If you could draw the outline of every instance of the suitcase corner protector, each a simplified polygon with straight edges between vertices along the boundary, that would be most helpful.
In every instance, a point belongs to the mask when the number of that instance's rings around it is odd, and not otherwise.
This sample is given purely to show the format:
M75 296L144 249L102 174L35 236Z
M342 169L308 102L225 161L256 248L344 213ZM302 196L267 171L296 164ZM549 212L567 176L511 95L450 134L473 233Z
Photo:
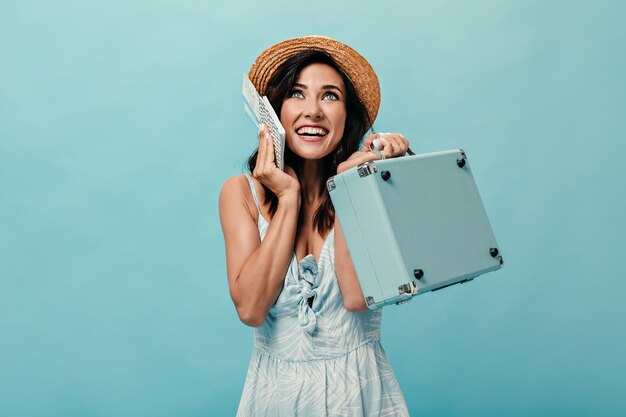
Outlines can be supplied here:
M334 178L334 176L331 176L327 181L326 185L329 192L332 192L334 189L335 191L336 186Z

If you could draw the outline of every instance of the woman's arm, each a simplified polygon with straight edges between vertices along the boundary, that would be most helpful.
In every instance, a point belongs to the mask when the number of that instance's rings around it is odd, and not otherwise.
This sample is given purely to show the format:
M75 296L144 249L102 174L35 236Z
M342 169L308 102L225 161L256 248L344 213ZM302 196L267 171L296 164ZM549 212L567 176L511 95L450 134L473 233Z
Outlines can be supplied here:
M356 272L346 245L344 235L336 218L334 226L335 260L335 271L340 289L343 299L344 306L348 311L355 312L362 312L368 310L360 284L359 284Z
M257 225L248 205L250 191L247 181L243 176L230 178L224 185L220 194L220 218L224 235L226 251L228 280L230 293L240 318L245 324L256 327L263 325L269 310L276 300L283 285L285 274L292 257L300 203L300 194L299 185L292 170L287 173L276 168L273 157L273 148L268 135L261 131L258 157L253 176L271 189L278 196L278 206L262 242L259 237Z

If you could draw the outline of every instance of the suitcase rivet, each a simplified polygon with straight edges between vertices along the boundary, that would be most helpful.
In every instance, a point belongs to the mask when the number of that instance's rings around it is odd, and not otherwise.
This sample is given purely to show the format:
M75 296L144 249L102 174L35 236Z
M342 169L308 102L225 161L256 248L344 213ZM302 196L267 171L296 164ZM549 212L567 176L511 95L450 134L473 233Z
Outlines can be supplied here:
M413 272L416 279L421 279L424 275L424 274L423 270L419 269L415 269Z
M388 181L390 179L391 175L389 171L385 170L383 171L381 171L381 176L384 181Z
M490 248L490 251L489 252L491 256L495 258L497 255L498 257L499 252L497 248Z
M463 168L465 166L466 162L465 158L458 158L457 161L457 165L461 168Z

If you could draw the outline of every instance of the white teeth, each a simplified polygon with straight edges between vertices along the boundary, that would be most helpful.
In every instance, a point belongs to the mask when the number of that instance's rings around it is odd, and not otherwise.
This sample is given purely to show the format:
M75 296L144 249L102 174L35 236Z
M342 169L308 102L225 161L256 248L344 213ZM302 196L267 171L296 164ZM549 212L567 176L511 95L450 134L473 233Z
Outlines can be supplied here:
M304 127L297 130L296 133L300 135L313 135L322 136L327 134L328 132L327 130L322 128L308 127Z

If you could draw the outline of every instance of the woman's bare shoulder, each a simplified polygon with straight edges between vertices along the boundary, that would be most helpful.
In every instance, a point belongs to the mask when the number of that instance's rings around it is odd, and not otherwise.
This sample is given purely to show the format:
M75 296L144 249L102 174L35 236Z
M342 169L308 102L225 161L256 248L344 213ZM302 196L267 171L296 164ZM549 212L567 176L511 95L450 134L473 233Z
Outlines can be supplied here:
M256 217L257 211L249 184L245 174L233 176L225 181L220 192L220 211L227 211L233 209L235 205L239 207L244 206L251 215L252 217ZM254 183L256 180L251 177Z
M220 194L228 194L234 192L244 192L245 188L249 188L245 174L239 174L241 175L236 175L228 178L224 183L221 190Z

